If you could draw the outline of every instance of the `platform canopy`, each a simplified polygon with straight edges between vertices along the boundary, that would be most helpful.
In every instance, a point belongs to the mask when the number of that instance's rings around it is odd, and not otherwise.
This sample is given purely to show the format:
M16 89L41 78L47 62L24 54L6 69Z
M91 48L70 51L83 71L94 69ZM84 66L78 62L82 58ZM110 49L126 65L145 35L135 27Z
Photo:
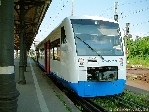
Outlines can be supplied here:
M20 50L20 39L19 37L20 33L20 29L23 27L24 31L24 37L26 41L27 46L27 50L29 50L30 49L32 44L34 41L35 37L38 32L38 30L46 13L46 12L52 1L52 0L14 0L14 49L16 50ZM22 20L20 18L21 13L20 13L21 6L25 7L23 9L24 19ZM23 26L20 25L20 21L25 21L24 22L24 26ZM23 1L23 3L21 2Z

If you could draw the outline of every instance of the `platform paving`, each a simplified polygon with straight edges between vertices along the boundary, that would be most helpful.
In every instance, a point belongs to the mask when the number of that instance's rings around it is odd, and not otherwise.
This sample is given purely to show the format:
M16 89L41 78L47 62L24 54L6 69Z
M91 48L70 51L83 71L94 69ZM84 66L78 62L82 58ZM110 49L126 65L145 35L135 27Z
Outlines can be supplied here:
M19 92L20 92L20 96L18 98L18 105L17 112L79 112L79 111L75 105L69 99L69 98L59 90L47 76L36 64L29 56L27 60L28 61L26 71L24 75L25 75L26 83L27 84L23 85L17 83L19 78L19 58L14 59L15 69L15 73L16 87ZM70 111L68 110L69 108L70 110Z

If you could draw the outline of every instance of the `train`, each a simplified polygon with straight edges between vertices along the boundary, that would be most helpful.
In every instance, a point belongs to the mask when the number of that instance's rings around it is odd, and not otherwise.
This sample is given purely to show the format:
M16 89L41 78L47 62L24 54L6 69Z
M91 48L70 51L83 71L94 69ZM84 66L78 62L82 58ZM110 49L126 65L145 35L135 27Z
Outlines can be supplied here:
M113 95L119 94L123 92L126 82L126 56L124 42L121 36L120 27L119 23L111 19L95 16L82 15L84 16L71 16L64 18L54 30L37 45L37 60L39 65L50 75L54 76L58 80L66 87L75 92L78 96L83 97L93 97Z

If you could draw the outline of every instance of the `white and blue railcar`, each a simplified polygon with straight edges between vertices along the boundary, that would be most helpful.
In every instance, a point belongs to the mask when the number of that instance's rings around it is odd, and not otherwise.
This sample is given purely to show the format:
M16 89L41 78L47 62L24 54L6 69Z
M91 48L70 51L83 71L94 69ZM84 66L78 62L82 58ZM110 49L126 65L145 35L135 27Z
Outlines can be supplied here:
M126 81L126 58L123 40L120 35L119 24L115 21L103 18L98 17L84 16L79 17L75 16L71 16L65 18L60 24L60 25L51 32L37 47L39 49L40 55L38 58L39 64L49 73L57 77L63 84L71 89L75 92L80 96L85 97L91 97L111 95L118 94L123 92Z

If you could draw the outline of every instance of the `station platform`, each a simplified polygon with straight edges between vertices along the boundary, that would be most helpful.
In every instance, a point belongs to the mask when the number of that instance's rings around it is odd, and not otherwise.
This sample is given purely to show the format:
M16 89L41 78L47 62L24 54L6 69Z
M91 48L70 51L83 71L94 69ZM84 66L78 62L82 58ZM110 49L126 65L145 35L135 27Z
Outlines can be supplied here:
M17 104L18 104L17 112L80 112L78 109L64 93L60 91L46 75L36 64L29 56L27 60L27 65L26 72L24 72L26 83L27 84L23 85L17 83L19 79L19 58L15 58L14 60L15 68L15 75L16 87L17 89L20 93Z

